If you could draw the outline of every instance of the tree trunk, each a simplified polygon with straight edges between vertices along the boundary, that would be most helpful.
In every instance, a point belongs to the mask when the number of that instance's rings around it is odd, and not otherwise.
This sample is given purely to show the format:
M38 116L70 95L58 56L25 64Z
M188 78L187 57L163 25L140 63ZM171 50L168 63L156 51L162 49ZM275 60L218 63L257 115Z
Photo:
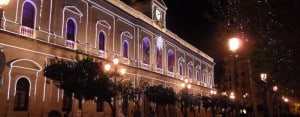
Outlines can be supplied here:
M198 107L199 117L201 116L201 106Z
M112 101L110 99L109 104L110 108L111 107L112 112L112 116L115 117L116 117L116 107L114 107L111 103Z
M164 117L166 117L166 110L164 105L163 108L164 113L163 111L164 114Z
M156 105L156 117L157 117L159 116L158 111L159 111L159 107L160 106Z
M82 98L78 99L79 103L78 101L79 107L79 109L82 110Z

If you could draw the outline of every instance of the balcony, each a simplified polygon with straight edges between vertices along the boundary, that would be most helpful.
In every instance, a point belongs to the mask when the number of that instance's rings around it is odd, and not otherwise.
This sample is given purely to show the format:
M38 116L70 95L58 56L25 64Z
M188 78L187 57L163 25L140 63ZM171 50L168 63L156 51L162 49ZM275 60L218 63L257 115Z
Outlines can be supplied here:
M98 53L100 57L105 58L105 51L102 50L98 50Z
M32 37L34 37L34 30L31 28L25 26L21 26L20 29L21 36L22 35L28 37L34 38Z
M75 49L75 42L71 40L66 40L66 45L68 48Z

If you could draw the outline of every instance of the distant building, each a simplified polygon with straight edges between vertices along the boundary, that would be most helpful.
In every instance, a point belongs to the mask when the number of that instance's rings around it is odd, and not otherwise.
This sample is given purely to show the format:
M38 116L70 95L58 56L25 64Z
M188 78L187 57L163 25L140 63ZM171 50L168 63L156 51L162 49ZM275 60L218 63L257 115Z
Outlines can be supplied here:
M91 56L98 61L107 62L116 57L120 59L121 66L127 69L127 74L116 80L121 81L130 81L137 87L161 84L167 87L172 87L177 91L181 90L180 85L184 79L189 79L192 85L190 92L196 94L209 95L210 90L214 88L214 60L206 54L191 45L166 28L166 14L167 8L163 0L128 1L110 0L10 0L9 4L3 8L3 16L1 20L0 41L0 68L1 72L0 85L0 116L15 117L22 117L26 116L35 117L62 114L68 103L76 103L71 97L67 97L62 90L58 89L54 83L43 76L43 69L52 59L57 58L68 60L74 60L75 56L83 57L87 56ZM88 116L99 116L99 112L95 103L91 101L85 101L83 113ZM77 110L74 105L71 110ZM110 113L104 110L104 115Z

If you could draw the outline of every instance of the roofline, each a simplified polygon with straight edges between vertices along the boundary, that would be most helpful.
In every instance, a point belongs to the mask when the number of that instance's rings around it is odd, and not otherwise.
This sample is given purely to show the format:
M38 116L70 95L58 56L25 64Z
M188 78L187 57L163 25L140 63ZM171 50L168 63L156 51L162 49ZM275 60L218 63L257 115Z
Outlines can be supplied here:
M151 25L162 32L163 32L177 41L185 45L186 45L186 47L190 49L194 52L200 55L213 63L214 63L214 59L213 58L209 56L205 53L198 49L193 46L169 30L167 28L161 27L154 22L153 20L146 16L142 13L130 7L124 3L119 0L106 0L109 2L119 8L125 11L129 14L135 17L136 18L140 19Z

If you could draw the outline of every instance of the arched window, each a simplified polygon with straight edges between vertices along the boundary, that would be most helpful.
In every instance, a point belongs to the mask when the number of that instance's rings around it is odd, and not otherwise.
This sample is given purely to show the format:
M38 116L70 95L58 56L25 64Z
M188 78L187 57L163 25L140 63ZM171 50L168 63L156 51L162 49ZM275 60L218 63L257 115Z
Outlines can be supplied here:
M66 26L67 30L67 40L69 40L75 42L76 25L75 22L73 19L68 19L67 22L67 28Z
M178 69L179 75L181 75L182 77L183 73L184 65L183 67L184 63L183 58L179 58L178 63Z
M200 81L200 69L197 67L195 71L196 79L198 81Z
M105 51L105 36L104 32L101 31L99 34L99 50L104 51Z
M34 28L35 16L35 8L33 4L29 2L25 2L24 6L23 7L22 22L22 26L26 26L26 27L34 29L32 28Z
M124 40L123 43L123 57L125 58L129 58L128 53L129 55L129 45L127 40Z
M71 111L72 109L72 93L68 91L65 90L64 92L62 106L62 110L65 111Z
M168 70L169 72L173 72L174 68L173 70L174 66L174 54L172 50L170 48L168 51Z
M162 68L162 49L161 48L157 48L156 51L157 51L156 54L157 68L163 69Z
M208 86L211 86L211 78L209 74L207 81Z
M206 74L203 74L202 82L205 83L206 83Z
M160 37L155 38L157 39L156 42L156 60L157 64L156 62L157 69L158 68L162 69L162 58L163 44L163 39Z
M143 56L143 63L146 64L150 64L150 43L148 38L146 37L144 37L142 42Z
M188 66L188 72L187 70L188 74L188 78L191 79L192 79L193 74L192 69L193 71L193 67L192 63L189 63Z
M16 86L16 91L15 98L14 107L14 111L28 111L28 107L29 93L30 86L29 81L25 78L21 78L17 81Z

